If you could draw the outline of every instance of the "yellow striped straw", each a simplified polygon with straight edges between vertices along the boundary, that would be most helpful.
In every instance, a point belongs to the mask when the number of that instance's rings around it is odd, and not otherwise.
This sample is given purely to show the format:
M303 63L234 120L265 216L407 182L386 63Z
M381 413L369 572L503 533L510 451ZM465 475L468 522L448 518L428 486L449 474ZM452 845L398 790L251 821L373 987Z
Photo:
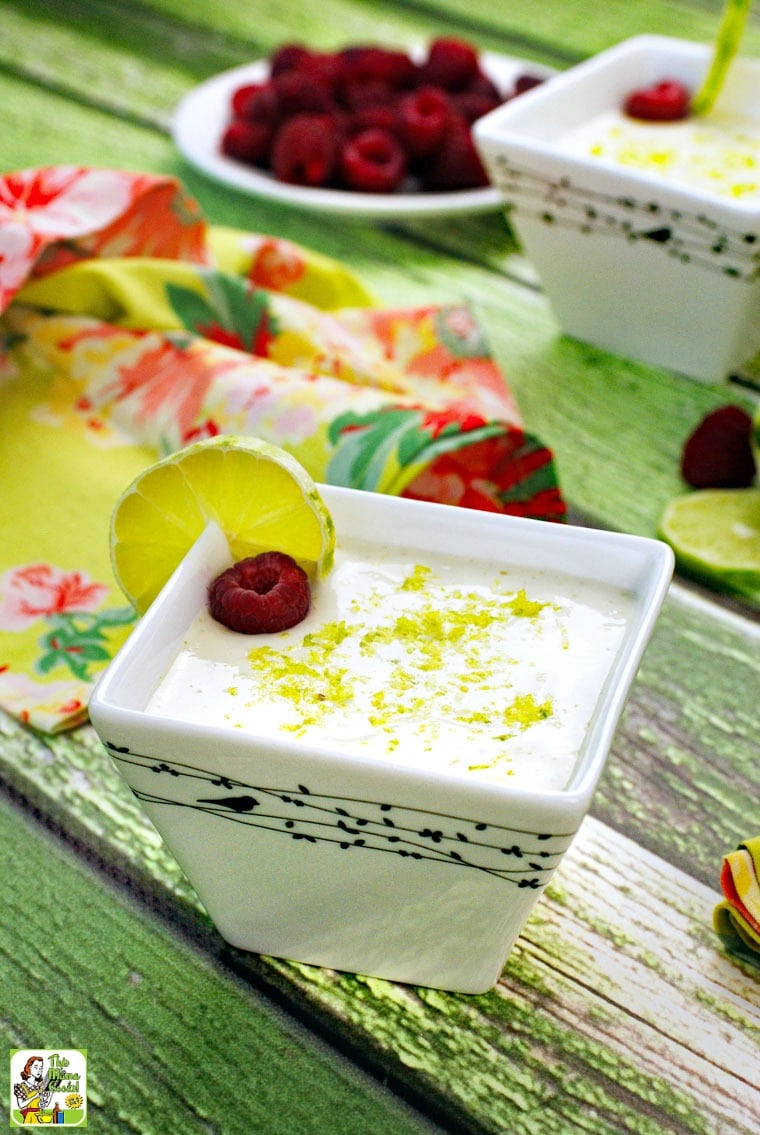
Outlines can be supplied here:
M691 111L695 114L706 114L711 110L723 86L727 72L739 48L752 0L726 0L716 38L715 48L709 69L701 85L695 93L691 102Z

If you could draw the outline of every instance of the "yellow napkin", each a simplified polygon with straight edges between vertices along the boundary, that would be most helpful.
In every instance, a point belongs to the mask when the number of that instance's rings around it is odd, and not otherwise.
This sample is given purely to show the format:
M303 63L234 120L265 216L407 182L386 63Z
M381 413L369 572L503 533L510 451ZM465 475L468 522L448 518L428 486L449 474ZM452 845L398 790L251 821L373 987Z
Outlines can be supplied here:
M0 177L0 475L3 527L0 549L0 706L41 730L54 731L83 721L92 684L135 622L111 575L108 544L109 515L118 496L145 464L198 438L222 432L257 434L291 451L318 481L541 518L563 519L565 509L549 450L524 429L517 406L468 309L458 305L395 310L378 307L360 281L336 261L274 237L206 226L196 205L172 179L114 171L56 167Z
M714 927L728 948L752 960L756 965L760 965L760 835L744 842L735 850L724 857L721 874L721 885L725 898L716 907L714 913Z

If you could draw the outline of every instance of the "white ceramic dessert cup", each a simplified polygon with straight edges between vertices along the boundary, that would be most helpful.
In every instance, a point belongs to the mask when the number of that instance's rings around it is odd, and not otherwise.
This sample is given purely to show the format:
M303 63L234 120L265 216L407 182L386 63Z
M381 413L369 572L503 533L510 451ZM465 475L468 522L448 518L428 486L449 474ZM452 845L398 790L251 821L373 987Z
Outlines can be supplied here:
M459 550L494 565L536 566L617 584L633 594L633 614L596 708L580 758L563 791L519 791L450 774L417 771L388 762L311 748L301 740L268 741L236 729L160 718L144 708L205 600L208 582L231 561L225 538L213 525L194 546L102 677L90 704L92 722L117 765L191 881L222 936L238 948L353 972L460 992L484 992L495 984L516 938L587 811L617 722L672 574L670 548L657 541L406 500L326 486L321 490L340 534L410 549L415 560Z
M558 141L569 132L602 112L620 110L627 93L670 77L695 90L707 70L712 51L706 46L668 37L642 36L618 44L483 117L474 125L474 139L493 184L501 190L515 232L534 265L561 326L570 335L620 355L673 370L702 381L721 382L760 348L760 203L722 197L657 179L657 174L619 167L598 158L564 153ZM716 109L760 118L760 60L735 60Z

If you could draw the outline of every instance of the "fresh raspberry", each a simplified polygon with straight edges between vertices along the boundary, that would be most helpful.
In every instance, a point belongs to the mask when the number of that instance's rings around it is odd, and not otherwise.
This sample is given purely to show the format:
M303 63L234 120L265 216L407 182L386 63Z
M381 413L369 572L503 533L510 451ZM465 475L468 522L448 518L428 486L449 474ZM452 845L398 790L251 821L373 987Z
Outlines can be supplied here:
M450 121L452 113L451 105L445 93L438 88L427 85L401 98L398 108L400 136L406 147L408 153L415 158L425 157L433 152L442 141Z
M393 192L399 189L459 189L488 184L485 173L470 138L464 138L454 120L468 131L471 123L504 101L501 93L479 66L476 49L463 40L440 38L431 45L426 61L419 65L404 51L357 44L332 53L313 51L296 42L283 45L270 59L270 79L262 84L247 83L233 92L227 130L222 139L223 152L268 170L277 180L308 187L333 186L374 193ZM246 129L238 120L256 123L256 129Z
M230 108L234 117L245 117L249 102L263 90L266 84L258 83L253 84L246 84L234 90L230 102Z
M494 97L484 92L468 91L453 93L450 97L455 108L470 125L479 118L493 110L504 101L501 97Z
M751 443L752 419L744 409L735 405L725 405L707 414L688 438L684 446L681 463L681 472L685 481L694 488L741 488L751 486L756 474L756 466Z
M528 73L524 73L517 76L513 88L515 96L525 93L529 90L541 85L545 82L545 78L540 76L535 75Z
M283 71L273 79L272 84L277 102L277 108L281 117L285 118L301 113L327 113L333 108L333 100L330 92L324 84L305 72L297 69Z
M475 48L465 41L454 38L439 38L431 44L427 59L420 69L420 82L437 86L450 91L462 90L474 79L479 72L478 54Z
M370 80L347 81L342 85L341 96L342 102L349 111L353 111L372 106L382 106L392 104L398 96L396 90L387 83L380 80Z
M294 43L289 43L281 46L274 52L270 60L270 73L272 77L290 70L299 68L311 57L312 52L302 44Z
M248 94L240 99L241 107L241 116L256 122L269 124L273 129L279 119L278 102L274 88L271 83L267 83L254 90L248 87Z
M213 618L231 630L247 634L274 633L287 629L302 621L308 612L310 604L310 588L307 575L291 557L281 552L267 552L243 559L221 573L210 585L208 591L209 610Z
M348 188L355 191L375 193L391 193L400 186L406 174L406 156L399 142L390 134L378 129L368 129L353 136L345 142L340 155L340 168L343 179Z
M378 129L390 134L396 135L399 130L399 118L397 110L393 106L377 104L359 108L349 116L346 126L349 134L356 134L369 129Z
M314 79L327 89L333 97L337 97L343 77L343 61L338 53L314 52L301 61L298 67L299 72Z
M232 121L225 129L220 144L222 153L238 161L259 166L267 166L274 129L270 124L256 122L242 118Z
M327 115L298 114L288 119L278 131L274 139L271 155L271 169L277 179L287 183L311 187L326 186L331 180L335 172L338 154L338 139L333 121Z
M340 54L345 84L352 85L370 83L380 83L391 89L399 90L410 86L415 80L417 69L415 64L405 52L374 46L355 46L344 49Z
M454 93L469 94L475 94L487 96L500 102L503 101L503 96L499 88L494 81L489 78L481 69L462 91Z
M428 164L421 172L422 181L425 189L434 191L439 190L445 191L476 188L488 185L488 177L473 143L468 124L460 116L454 116L441 146L432 156Z
M676 121L687 117L690 111L691 93L683 84L675 80L666 80L645 88L638 89L630 93L624 103L624 113L635 118L651 121Z

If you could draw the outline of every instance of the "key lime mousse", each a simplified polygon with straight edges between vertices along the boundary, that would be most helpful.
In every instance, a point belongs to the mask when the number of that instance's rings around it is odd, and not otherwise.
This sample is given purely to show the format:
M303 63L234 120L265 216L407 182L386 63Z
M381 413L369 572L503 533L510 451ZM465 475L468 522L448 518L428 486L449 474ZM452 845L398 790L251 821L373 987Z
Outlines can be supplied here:
M338 540L332 572L314 585L309 613L296 627L274 634L247 635L230 631L202 610L190 626L181 650L154 692L147 711L165 717L219 726L379 760L542 790L561 789L570 778L601 691L624 636L632 599L624 590L567 576L498 568L486 562L455 556L412 559L413 553L358 541Z
M760 200L760 119L716 112L703 116L692 116L675 122L649 122L632 118L617 110L602 113L565 134L560 145L566 152L598 159L603 162L656 175L666 180L741 202L756 203Z

